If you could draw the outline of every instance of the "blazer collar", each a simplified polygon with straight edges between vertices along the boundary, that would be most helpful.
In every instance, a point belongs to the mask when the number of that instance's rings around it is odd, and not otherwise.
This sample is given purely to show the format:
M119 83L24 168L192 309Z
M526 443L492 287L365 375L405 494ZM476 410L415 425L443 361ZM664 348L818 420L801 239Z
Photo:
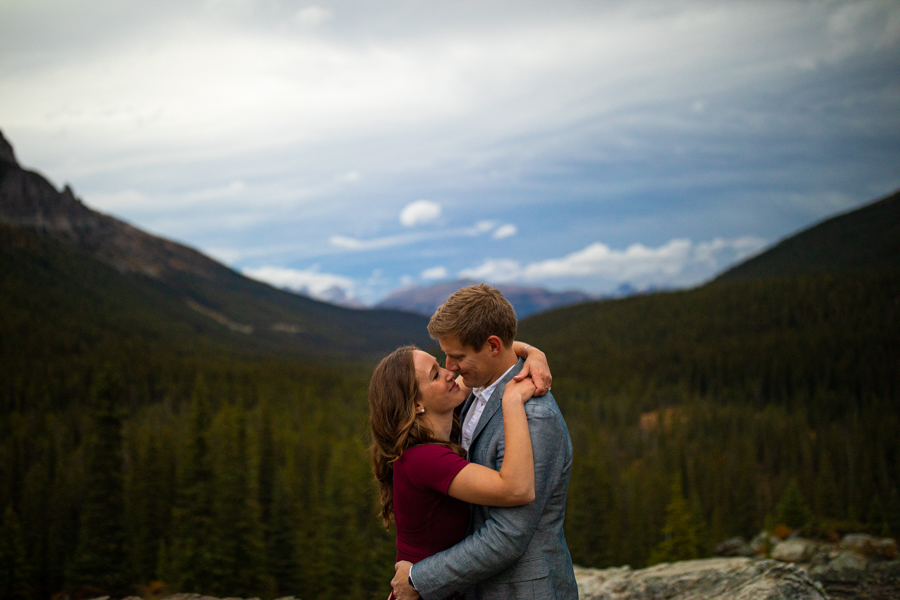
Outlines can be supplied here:
M505 385L516 375L520 372L524 364L524 359L519 358L516 364L508 371L495 388L483 411L472 437L470 448L474 446L479 435L493 415L501 407L503 394ZM474 394L470 394L470 398L467 402L466 411L474 400Z

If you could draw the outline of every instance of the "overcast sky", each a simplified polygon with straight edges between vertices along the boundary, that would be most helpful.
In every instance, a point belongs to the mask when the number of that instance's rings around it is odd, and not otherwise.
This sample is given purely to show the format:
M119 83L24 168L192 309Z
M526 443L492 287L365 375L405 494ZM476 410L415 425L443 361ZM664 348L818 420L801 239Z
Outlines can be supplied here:
M141 1L119 0L4 0L0 5L0 126L24 166L38 170L60 187L68 181L87 205L198 249L252 276L319 295L336 284L364 303L373 303L399 287L460 277L607 293L627 281L636 287L693 285L800 228L900 188L900 1L796 1L389 1L290 2L275 0Z

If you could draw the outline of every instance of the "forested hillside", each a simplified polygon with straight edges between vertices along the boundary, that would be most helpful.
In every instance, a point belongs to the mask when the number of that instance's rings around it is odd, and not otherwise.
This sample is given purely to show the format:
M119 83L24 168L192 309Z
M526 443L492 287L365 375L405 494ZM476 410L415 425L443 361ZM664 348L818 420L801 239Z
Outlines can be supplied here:
M570 547L577 562L590 565L645 564L659 543L674 480L680 483L698 541L696 554L708 553L714 543L735 535L752 536L766 521L777 522L779 502L794 479L812 516L804 524L819 536L863 528L878 534L900 535L900 368L900 272L853 276L828 275L710 285L691 291L656 294L566 308L523 322L520 336L548 351L555 369L554 391L570 426L576 453L567 520Z

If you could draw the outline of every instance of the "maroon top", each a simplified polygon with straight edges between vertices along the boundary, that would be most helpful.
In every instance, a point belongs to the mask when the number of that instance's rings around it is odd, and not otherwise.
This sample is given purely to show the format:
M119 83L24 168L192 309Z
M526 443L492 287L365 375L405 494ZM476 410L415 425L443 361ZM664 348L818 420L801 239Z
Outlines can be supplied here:
M393 466L393 506L397 535L397 561L406 560L414 563L453 546L464 538L468 531L470 519L470 504L448 496L447 491L454 478L469 463L446 447L435 444L422 444L406 450Z

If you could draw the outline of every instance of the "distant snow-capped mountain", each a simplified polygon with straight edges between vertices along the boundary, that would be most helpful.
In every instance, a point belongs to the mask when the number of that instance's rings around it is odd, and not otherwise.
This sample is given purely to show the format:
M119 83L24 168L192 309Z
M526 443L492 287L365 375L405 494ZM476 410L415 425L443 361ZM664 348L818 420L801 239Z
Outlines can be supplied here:
M514 307L518 318L522 318L558 307L594 300L594 296L578 291L553 292L544 288L502 284L496 286ZM471 280L455 280L435 284L427 287L415 287L398 290L376 305L376 308L389 308L403 310L429 316L453 293L463 287L479 283Z

